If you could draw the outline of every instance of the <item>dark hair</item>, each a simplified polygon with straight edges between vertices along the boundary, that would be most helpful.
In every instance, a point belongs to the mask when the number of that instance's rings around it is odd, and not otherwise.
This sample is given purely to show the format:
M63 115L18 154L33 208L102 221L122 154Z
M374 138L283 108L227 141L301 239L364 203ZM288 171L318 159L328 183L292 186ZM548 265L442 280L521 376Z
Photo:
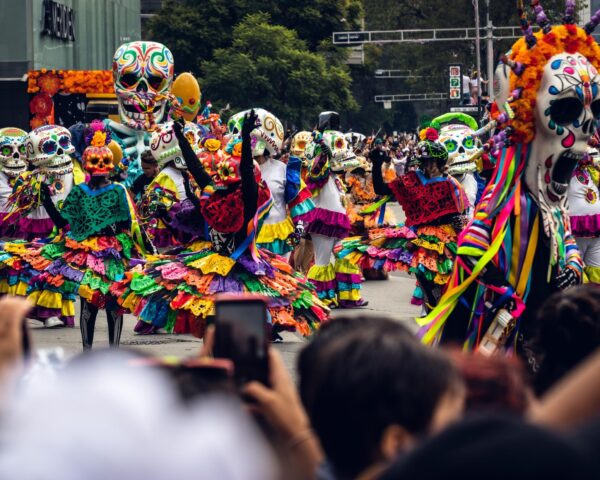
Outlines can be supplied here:
M468 413L486 412L507 413L523 415L528 407L528 386L525 379L525 372L522 364L519 359L502 356L489 357L475 353L469 353L453 348L450 352L450 357L463 379L466 386L466 409Z
M588 284L579 286L554 294L543 303L538 312L537 319L539 330L535 340L535 349L541 363L534 381L536 393L540 394L544 392L600 346L600 286L593 284Z
M339 476L354 477L380 458L380 444L383 433L388 426L398 424L414 435L421 435L428 431L435 409L441 398L451 387L461 382L450 361L437 351L430 350L420 344L404 326L390 320L379 320L353 325L352 331L342 329L338 338L331 338L321 345L311 361L312 366L310 388L304 385L307 412L327 456Z
M157 162L155 158L154 158L149 150L147 150L141 153L141 162L150 165L157 165Z

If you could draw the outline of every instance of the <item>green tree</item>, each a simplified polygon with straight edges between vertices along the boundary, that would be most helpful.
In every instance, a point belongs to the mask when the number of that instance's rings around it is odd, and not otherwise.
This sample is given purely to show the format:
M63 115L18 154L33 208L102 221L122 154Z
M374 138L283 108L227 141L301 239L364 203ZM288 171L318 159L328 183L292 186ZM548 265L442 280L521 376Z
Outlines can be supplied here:
M320 111L334 109L342 112L356 109L357 105L350 91L351 77L346 66L330 65L322 54L310 52L305 42L299 39L295 31L279 26L270 24L269 15L261 13L249 15L233 29L233 41L230 47L215 50L213 60L202 62L202 69L205 73L202 81L204 97L219 104L230 103L233 111L254 107L261 107L271 111L283 120L298 128L312 128Z

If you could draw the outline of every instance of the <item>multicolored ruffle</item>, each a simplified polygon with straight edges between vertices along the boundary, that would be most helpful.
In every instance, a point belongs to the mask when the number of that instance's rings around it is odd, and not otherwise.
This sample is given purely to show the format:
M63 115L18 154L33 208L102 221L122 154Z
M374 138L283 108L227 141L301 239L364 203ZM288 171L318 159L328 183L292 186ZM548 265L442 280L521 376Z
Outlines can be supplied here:
M78 295L98 308L105 308L111 286L116 282L123 280L126 271L142 262L141 255L130 238L125 232L113 236L94 236L79 242L68 236L57 237L50 243L42 247L39 253L38 274L31 279L28 296L35 306L34 312L38 318L54 316L61 318L68 326L73 324L72 318L65 318L65 312L74 312L74 303Z
M311 283L315 286L319 299L328 305L346 308L360 305L362 301L360 294L362 279L361 269L346 260L340 260L338 259L335 264L321 265L313 265L309 270L307 276Z
M394 271L402 271L410 273L421 273L427 280L440 285L444 285L450 276L457 248L456 243L458 237L452 225L428 226L409 228L403 225L395 227L376 229L369 231L367 235L361 237L357 236L345 239L334 249L337 259L344 259L363 269L382 269L389 272Z
M263 223L256 240L259 248L262 248L278 255L284 255L291 251L294 248L285 241L295 230L294 224L289 216L282 222L270 224L268 223Z
M138 317L141 322L135 330L141 332L161 328L170 333L187 333L202 331L208 317L214 314L214 296L219 293L252 293L268 297L268 307L273 323L290 330L295 330L307 336L328 318L328 309L317 297L311 284L303 277L295 272L284 259L265 250L260 250L260 256L256 261L249 253L245 253L236 260L214 252L211 242L197 241L175 256L163 255L126 273L126 278L112 287L111 293L117 297L120 305Z
M317 207L312 212L312 218L309 227L307 228L307 232L333 238L344 238L348 236L351 228L348 216L344 213L336 212Z

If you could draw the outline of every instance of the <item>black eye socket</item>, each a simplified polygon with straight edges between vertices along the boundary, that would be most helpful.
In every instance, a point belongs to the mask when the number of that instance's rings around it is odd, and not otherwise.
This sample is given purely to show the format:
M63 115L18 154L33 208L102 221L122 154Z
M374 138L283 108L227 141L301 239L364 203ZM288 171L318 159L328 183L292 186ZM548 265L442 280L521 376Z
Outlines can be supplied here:
M553 102L550 108L550 118L558 125L567 125L571 124L580 117L584 107L582 102L577 98L571 97L557 100Z
M120 82L123 86L127 87L131 87L135 85L138 81L138 77L137 75L132 73L128 73L128 74L123 75L120 80Z
M593 102L592 101L591 108L592 112L595 118L598 119L600 118L600 99Z
M161 77L154 76L150 76L147 81L150 86L155 90L160 90L164 79Z

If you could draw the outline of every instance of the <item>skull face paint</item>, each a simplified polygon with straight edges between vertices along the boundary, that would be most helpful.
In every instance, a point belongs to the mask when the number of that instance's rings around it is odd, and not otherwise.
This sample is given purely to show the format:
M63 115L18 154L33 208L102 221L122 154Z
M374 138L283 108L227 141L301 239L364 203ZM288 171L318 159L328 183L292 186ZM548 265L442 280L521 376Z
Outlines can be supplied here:
M99 147L91 146L85 149L82 155L83 168L92 176L100 176L107 177L114 168L113 154L108 146Z
M113 60L113 73L120 117L123 124L133 129L142 130L151 130L164 116L166 105L166 94L170 91L173 80L174 63L171 51L161 43L137 41L121 45L116 51Z
M600 78L596 69L583 55L562 53L552 57L544 69L535 110L536 124L536 137L531 146L536 158L540 158L544 164L529 162L524 177L531 192L540 191L547 203L557 203L564 197L573 171L587 150L587 143L597 126L597 121L600 114L600 91L599 86Z
M47 125L38 128L30 132L25 143L28 161L34 166L42 170L50 170L59 169L72 166L72 162L69 155L74 153L75 149L71 142L71 134L66 128L59 126L51 125Z
M26 150L25 143L27 136L27 132L17 128L8 127L0 129L0 169L8 178L14 178L27 171Z

